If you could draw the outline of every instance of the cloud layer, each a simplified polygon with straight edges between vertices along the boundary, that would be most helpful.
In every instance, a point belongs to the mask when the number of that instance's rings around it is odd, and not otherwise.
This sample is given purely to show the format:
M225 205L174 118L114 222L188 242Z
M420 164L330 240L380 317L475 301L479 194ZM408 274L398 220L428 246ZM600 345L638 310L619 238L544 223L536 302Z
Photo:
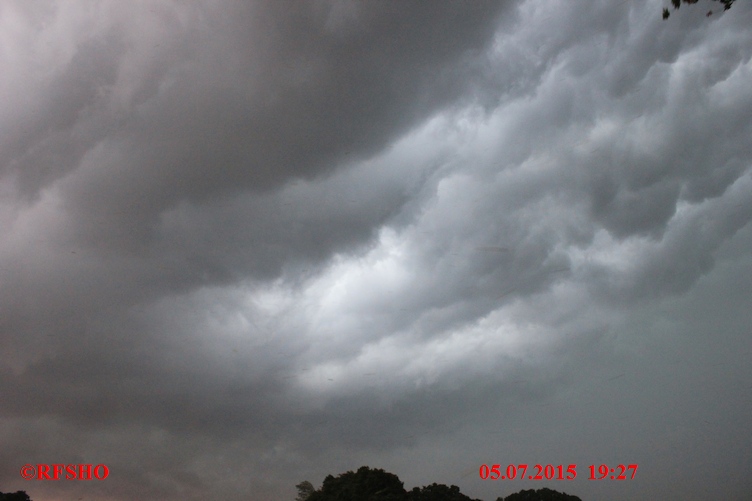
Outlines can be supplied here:
M662 22L659 2L413 2L329 1L283 3L171 2L6 2L0 9L0 68L0 277L0 478L3 492L24 489L35 499L281 499L294 497L294 484L369 465L397 473L408 487L436 482L459 485L469 495L486 499L544 485L592 499L742 498L752 491L747 471L752 441L745 418L752 413L749 328L752 266L752 116L750 7L742 4L709 19L700 5L681 9ZM575 482L483 482L476 475L481 463L578 464ZM98 484L22 482L16 471L26 463L105 463L111 476ZM588 464L640 464L635 481L588 481Z

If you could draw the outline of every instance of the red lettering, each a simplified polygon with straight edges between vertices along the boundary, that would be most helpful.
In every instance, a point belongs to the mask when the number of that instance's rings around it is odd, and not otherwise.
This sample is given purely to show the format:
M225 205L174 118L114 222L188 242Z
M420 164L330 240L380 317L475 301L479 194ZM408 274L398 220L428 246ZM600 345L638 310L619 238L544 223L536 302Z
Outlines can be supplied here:
M43 464L38 464L37 467L37 479L42 480L51 480L51 479L49 475L49 465Z
M98 464L94 469L94 475L98 480L102 480L106 478L109 474L109 470L107 466L103 464ZM104 472L101 476L98 473L98 472L101 467Z
M91 480L92 478L91 474L92 472L92 465L90 464L79 464L78 467L78 478L81 480ZM83 467L86 467L86 476L84 476Z
M105 480L109 475L109 469L107 465L98 463L95 467L91 464L51 464L38 464L34 465L28 464L21 468L21 476L26 479L31 479L35 478L39 480L58 480L64 477L67 480L91 480L95 478L99 480Z

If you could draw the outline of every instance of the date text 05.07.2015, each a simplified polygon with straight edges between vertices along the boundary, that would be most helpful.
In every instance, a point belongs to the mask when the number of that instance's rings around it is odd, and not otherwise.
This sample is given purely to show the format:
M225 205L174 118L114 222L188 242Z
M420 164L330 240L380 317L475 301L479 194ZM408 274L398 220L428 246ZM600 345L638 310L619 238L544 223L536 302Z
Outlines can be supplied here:
M502 472L500 463L489 466L483 463L480 468L480 478L484 480L510 480L517 479L540 480L574 480L577 476L577 466L573 464L567 465L566 469L561 465L544 465L534 464L528 474L528 464L510 464L506 466L506 470ZM614 467L604 464L599 465L589 465L590 476L588 480L601 480L605 479L618 480L634 479L638 466L637 464L630 464L626 465L620 464ZM629 470L631 470L631 477L624 474Z

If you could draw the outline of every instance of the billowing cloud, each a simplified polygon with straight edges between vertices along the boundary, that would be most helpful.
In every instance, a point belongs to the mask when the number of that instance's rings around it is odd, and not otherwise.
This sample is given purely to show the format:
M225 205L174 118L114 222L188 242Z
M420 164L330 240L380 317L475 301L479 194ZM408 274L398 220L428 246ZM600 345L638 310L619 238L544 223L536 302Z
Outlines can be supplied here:
M0 477L4 491L26 490L35 499L292 499L296 483L371 465L397 473L408 487L435 482L460 485L472 497L491 499L525 488L551 487L593 499L743 498L752 491L745 468L750 462L749 308L752 236L752 120L750 8L742 3L708 19L702 5L681 9L663 22L659 2L388 2L313 1L309 2L6 2L0 9L0 68L0 272ZM476 477L480 464L578 464L576 481L489 483ZM17 473L25 463L103 463L111 469L106 481L25 483ZM588 464L640 464L635 481L588 481Z

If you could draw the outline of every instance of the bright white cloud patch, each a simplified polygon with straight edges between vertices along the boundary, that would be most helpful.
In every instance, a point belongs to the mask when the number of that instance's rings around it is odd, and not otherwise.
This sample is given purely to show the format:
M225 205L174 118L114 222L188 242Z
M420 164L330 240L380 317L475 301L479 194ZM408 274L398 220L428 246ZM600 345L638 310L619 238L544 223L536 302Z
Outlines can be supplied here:
M556 482L488 483L476 477L481 463L578 464L578 478L563 489L584 499L743 499L752 491L745 468L750 462L749 288L752 204L752 119L750 5L738 1L724 14L710 0L683 7L663 22L660 1L434 3L328 2L271 3L6 2L0 9L0 309L0 464L14 466L0 474L4 491L27 490L33 499L281 499L294 497L294 484L369 465L397 473L408 488L433 483L458 484L470 497L491 500L524 488L563 488ZM25 463L75 463L104 462L114 472L105 484L24 483L16 472ZM587 482L588 464L639 463L638 481Z

